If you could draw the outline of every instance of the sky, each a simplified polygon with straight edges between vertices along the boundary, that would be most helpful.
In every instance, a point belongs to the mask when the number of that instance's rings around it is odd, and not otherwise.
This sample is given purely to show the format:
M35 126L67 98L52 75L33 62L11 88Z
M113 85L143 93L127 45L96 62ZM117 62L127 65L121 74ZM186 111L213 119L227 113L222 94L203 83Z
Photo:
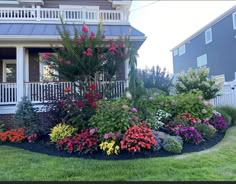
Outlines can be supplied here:
M143 33L148 37L144 43L140 48L138 52L139 55L138 60L138 68L145 68L158 65L162 68L166 68L168 72L173 73L172 54L170 50L200 29L236 4L236 1L231 0L225 1L169 1L163 0L155 2L156 1L138 0L133 0L130 10L130 21L131 25Z

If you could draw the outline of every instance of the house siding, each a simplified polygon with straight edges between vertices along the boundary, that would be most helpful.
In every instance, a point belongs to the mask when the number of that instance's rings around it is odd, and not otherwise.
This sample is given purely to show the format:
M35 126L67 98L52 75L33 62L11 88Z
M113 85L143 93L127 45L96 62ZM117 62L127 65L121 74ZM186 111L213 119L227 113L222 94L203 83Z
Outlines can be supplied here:
M58 8L60 4L61 5L80 5L84 6L82 5L89 6L98 6L101 8L99 9L106 10L110 10L114 9L112 7L112 3L107 0L98 0L100 1L96 0L52 0L54 1L50 0L44 0L44 5L41 7L48 8Z
M210 69L209 75L211 76L225 74L225 80L228 81L234 80L235 76L236 68L236 40L235 38L236 34L236 30L233 29L232 14L230 14L223 19L212 26L212 42L205 44L205 30L200 34L185 44L186 46L186 53L180 56L173 56L173 60L174 72L176 74L182 71L186 71L190 68L197 68L197 57L207 53L207 65Z

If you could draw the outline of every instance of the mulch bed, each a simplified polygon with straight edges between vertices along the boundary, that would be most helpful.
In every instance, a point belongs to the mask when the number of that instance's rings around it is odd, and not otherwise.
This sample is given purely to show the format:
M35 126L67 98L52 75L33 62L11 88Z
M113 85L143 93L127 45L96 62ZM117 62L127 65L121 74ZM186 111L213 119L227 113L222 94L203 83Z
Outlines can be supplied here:
M124 160L140 158L161 157L165 157L175 155L181 155L177 154L164 151L166 150L160 149L161 150L155 152L151 151L141 152L143 153L137 153L133 154L125 151L123 151L118 155L113 155L107 156L105 152L103 152L100 150L95 153L91 154L84 155L80 155L77 153L68 153L64 151L58 151L55 146L54 144L49 143L48 138L46 138L36 143L30 143L26 142L20 143L4 143L0 145L2 145L11 146L25 149L34 152L45 154L52 156L67 157L78 157L86 159L108 160ZM181 154L183 153L187 153L196 152L200 151L205 150L215 145L222 140L225 134L223 133L216 133L216 135L211 139L201 143L197 145L186 143L184 143L183 149Z

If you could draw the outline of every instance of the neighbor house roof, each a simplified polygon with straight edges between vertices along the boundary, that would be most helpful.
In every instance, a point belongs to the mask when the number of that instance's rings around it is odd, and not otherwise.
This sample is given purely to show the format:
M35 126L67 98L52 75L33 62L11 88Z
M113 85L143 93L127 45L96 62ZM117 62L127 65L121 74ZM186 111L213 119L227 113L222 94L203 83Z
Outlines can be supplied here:
M0 24L0 41L3 40L11 40L9 39L18 40L36 40L40 39L47 40L57 40L59 39L59 35L58 30L57 28L58 24L53 24L21 23L4 23ZM144 34L136 29L130 25L103 25L103 29L105 33L107 39L115 38L123 35L126 36L130 35L131 40L134 41L140 42L140 44L142 44L146 38ZM74 25L78 30L82 30L82 25L78 25L66 24L66 26L67 30L71 32L72 35L73 33ZM86 25L88 26L90 31L97 32L98 26L99 25Z
M179 44L177 45L173 48L170 50L172 51L176 49L181 46L187 42L191 40L200 34L204 31L211 27L215 24L223 19L227 16L231 14L235 11L236 11L236 5L234 6L225 12L223 14L219 16L215 19L202 28L186 39Z

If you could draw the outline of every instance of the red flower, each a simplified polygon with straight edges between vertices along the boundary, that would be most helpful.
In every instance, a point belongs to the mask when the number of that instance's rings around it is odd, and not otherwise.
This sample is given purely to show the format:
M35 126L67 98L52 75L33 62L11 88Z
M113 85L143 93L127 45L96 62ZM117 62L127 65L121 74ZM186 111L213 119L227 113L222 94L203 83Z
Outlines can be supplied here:
M70 65L71 63L70 59L69 61L68 59L66 62L67 65Z
M48 68L51 69L54 67L51 65L49 65Z
M96 89L96 85L95 84L91 84L90 86L90 90L92 90L92 91Z
M82 30L84 33L88 33L89 29L85 24L83 24L82 29Z
M66 87L64 90L64 92L69 92L67 93L71 92L71 88L70 87Z
M83 102L81 101L77 101L77 104L79 108L83 107Z
M92 56L92 50L93 49L89 48L87 50L87 56Z

